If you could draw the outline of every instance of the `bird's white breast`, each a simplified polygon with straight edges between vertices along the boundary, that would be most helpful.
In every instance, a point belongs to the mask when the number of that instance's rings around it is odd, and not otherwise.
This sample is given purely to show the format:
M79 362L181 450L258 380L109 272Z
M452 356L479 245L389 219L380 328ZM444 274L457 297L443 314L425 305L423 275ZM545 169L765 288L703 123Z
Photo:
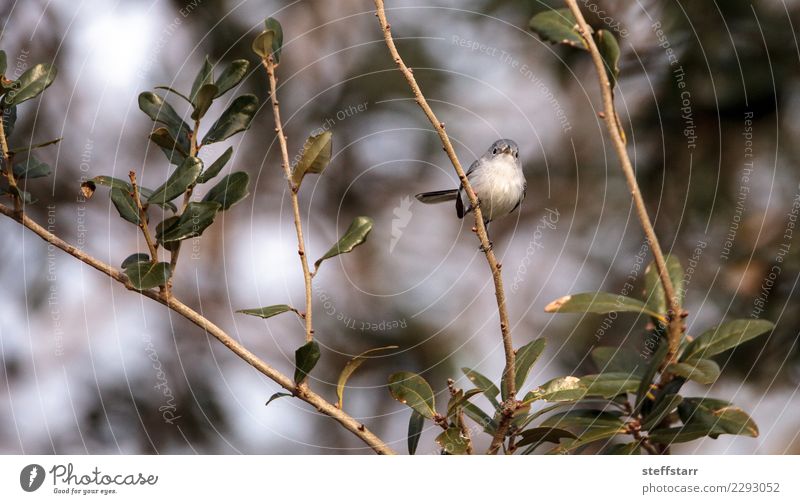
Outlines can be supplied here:
M484 161L482 166L471 173L469 177L470 182L481 203L481 209L486 220L492 220L503 216L509 213L515 208L523 194L525 183L523 172L518 166L515 159L511 154L498 156L490 161Z

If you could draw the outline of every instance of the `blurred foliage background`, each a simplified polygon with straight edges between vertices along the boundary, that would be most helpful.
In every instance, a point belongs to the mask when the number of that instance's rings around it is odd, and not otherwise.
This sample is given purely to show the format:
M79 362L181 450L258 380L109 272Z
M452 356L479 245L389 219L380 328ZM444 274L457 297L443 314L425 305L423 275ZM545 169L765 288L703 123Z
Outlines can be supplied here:
M324 351L311 385L332 399L339 370L351 356L376 346L399 345L397 352L368 361L349 382L344 406L402 452L409 410L389 398L385 377L403 368L421 373L444 395L448 376L468 387L458 368L466 365L498 378L504 362L490 276L467 219L459 222L450 206L421 206L412 194L458 184L436 137L389 58L369 1L88 0L84 2L31 0L1 4L2 46L9 56L9 74L40 61L56 63L60 76L41 98L20 107L15 143L64 136L60 145L38 154L55 168L55 177L33 181L28 188L39 200L29 214L79 247L113 264L145 246L133 225L122 222L106 198L79 201L80 178L137 171L143 181L164 179L170 167L146 140L152 124L136 107L137 93L162 84L186 90L205 56L222 63L246 57L254 66L239 90L266 98L266 79L249 47L267 15L280 19L286 34L279 73L280 97L292 157L310 132L323 128L334 132L334 159L326 173L305 183L301 196L311 256L321 256L356 215L373 216L376 225L365 246L325 264L315 280L315 329ZM762 430L760 438L726 437L680 445L678 453L800 453L797 386L800 379L798 284L800 242L792 234L800 197L796 116L800 105L800 52L794 28L800 21L799 2L579 1L593 26L615 29L622 49L622 73L616 95L638 176L663 245L687 266L689 334L728 318L758 316L777 322L777 331L722 357L724 372L713 393L748 409ZM596 79L586 55L544 43L526 29L530 16L560 1L432 1L389 1L388 12L399 47L467 165L499 137L518 141L529 188L520 212L491 226L495 249L502 259L516 346L545 335L549 342L546 357L529 379L529 388L558 375L595 371L586 356L595 344L642 346L643 321L620 315L601 334L602 316L545 315L542 307L563 294L591 290L625 291L627 282L640 289L643 267L650 261L615 156L604 141ZM190 324L54 250L7 219L0 222L0 390L0 453L365 453L355 437L298 401L284 399L263 405L278 388ZM177 271L176 294L289 375L304 332L298 319L286 315L264 321L235 314L238 309L286 302L302 306L303 284L270 112L263 107L248 133L234 138L237 149L230 168L251 173L251 195L196 241ZM420 453L434 452L432 427L420 444ZM215 143L207 163L228 146Z

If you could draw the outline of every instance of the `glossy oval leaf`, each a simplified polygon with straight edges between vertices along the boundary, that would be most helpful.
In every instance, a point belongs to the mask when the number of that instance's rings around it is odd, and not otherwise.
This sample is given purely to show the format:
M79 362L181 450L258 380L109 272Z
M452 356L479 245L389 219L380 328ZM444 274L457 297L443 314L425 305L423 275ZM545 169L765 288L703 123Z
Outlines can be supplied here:
M5 73L7 69L7 55L4 50L0 50L0 76L5 75Z
M203 139L202 144L206 145L224 140L236 134L249 128L252 120L259 107L259 99L254 95L250 94L246 94L236 98L220 117L212 126Z
M674 375L682 377L703 384L711 384L715 382L720 374L720 369L717 363L712 360L706 359L688 359L678 363L670 364L665 370Z
M562 429L547 427L538 427L526 430L520 433L520 439L517 440L516 445L521 446L533 445L537 446L547 442L554 443L559 443L561 439L574 439L577 437L570 432Z
M450 427L436 437L435 442L447 453L453 455L459 455L466 454L468 450L468 441L462 435L461 429L458 427Z
M273 42L276 34L271 30L264 30L258 34L251 44L252 51L262 59L267 59L272 52Z
M315 262L315 269L318 269L320 264L325 260L341 254L350 252L359 245L365 242L367 237L373 226L373 221L370 217L360 216L354 219L345 233L339 241L324 255Z
M620 48L616 39L612 32L608 30L602 29L596 32L595 36L596 44L601 55L606 68L607 75L612 91L616 85L620 70L619 66L620 54Z
M619 418L619 414L599 410L585 409L571 409L571 410L554 414L540 423L541 427L555 427L564 429L575 428L579 430L586 428L607 428L622 431L624 430L624 422Z
M626 373L600 373L602 374L589 375L585 376L580 379L581 386L586 387L586 396L597 396L609 399L625 393L633 393L638 390L640 382L640 378Z
M198 96L202 87L206 85L213 84L214 80L213 75L213 67L209 60L208 56L206 56L200 69L193 82L189 98L192 103L197 107L198 105ZM216 89L212 97L213 98L216 94Z
M141 221L139 211L137 205L129 191L113 187L110 192L110 198L115 207L122 218L134 224L139 225Z
M157 238L160 243L176 242L201 235L208 226L212 224L217 212L221 208L218 202L190 202L185 210L177 220L160 234L157 233Z
M217 91L216 97L220 97L241 82L246 75L250 67L249 61L242 59L237 59L232 62L222 73L216 81Z
M170 265L165 262L153 263L149 262L140 262L131 264L125 269L125 273L134 288L138 290L145 290L157 287L166 284L170 276Z
M150 258L149 255L142 253L136 253L128 256L121 264L121 268L124 269L134 264L141 262L150 262Z
M162 238L165 230L169 229L173 226L180 220L180 216L171 216L161 221L155 228L155 235L158 242L168 251L174 251L178 249L180 245L180 241L170 242L164 242Z
M603 453L605 455L639 455L641 452L641 443L638 441L628 443L621 443L612 445L607 448Z
M254 316L266 319L289 311L297 312L297 310L290 306L285 304L280 304L278 305L273 305L259 308L239 310L236 312L239 313Z
M465 375L475 386L483 391L483 393L496 409L499 409L501 405L497 398L500 393L499 389L493 382L483 375L472 369L464 367L460 369Z
M545 383L532 393L531 399L542 399L549 402L568 402L580 400L586 395L587 391L586 386L582 384L580 378L573 376L566 376L553 379Z
M51 167L45 163L32 156L29 156L24 163L22 163L15 165L13 170L14 174L17 179L34 179L48 176L51 172Z
M36 97L52 84L56 76L56 68L48 64L37 64L25 71L14 83L11 90L6 93L5 100L6 105L11 106L16 106L23 102Z
M615 312L623 312L646 313L651 316L664 320L663 316L651 310L640 300L621 295L604 292L591 292L564 296L548 304L545 308L546 313L584 313L603 314Z
M338 406L341 410L343 406L343 396L346 383L352 374L366 361L369 354L385 350L396 349L400 347L393 345L370 349L349 360L340 373L337 384L337 392Z
M543 338L539 338L523 346L516 350L515 367L515 387L517 390L521 389L532 367L541 355L545 348L546 343ZM505 380L501 380L501 396L504 401L508 396L505 384Z
M457 416L469 399L483 392L484 390L477 388L464 391L459 389L456 394L452 396L448 402L446 417L453 418Z
M296 350L295 355L295 366L294 381L297 383L301 383L316 365L320 357L320 349L318 343L315 341L310 341Z
M281 25L276 18L269 17L265 21L265 29L274 33L272 44L273 57L275 64L279 64L282 49L283 39L283 30Z
M248 187L249 185L249 175L244 172L234 172L222 178L204 197L202 201L214 201L220 204L222 211L226 210L246 197L249 193Z
M201 174L197 179L198 184L207 182L216 176L228 162L233 153L233 147L229 147L226 151L205 170Z
M463 406L463 410L465 414L483 428L484 432L490 435L494 435L498 427L497 421L493 417L489 415L476 405L470 402L466 402Z
M171 201L185 192L196 180L199 175L202 168L202 163L198 157L187 157L173 172L164 184L155 190L147 199L147 203L162 204Z
M409 455L414 455L416 451L424 424L425 418L416 411L412 409L408 429L408 435L407 442Z
M655 404L653 408L642 420L642 429L650 431L659 425L665 417L677 409L683 400L681 396L677 394L669 394L664 396Z
M305 142L298 161L293 168L291 178L292 183L295 187L299 186L302 180L307 173L321 174L330 162L332 154L332 134L329 130L324 132L310 136Z
M680 360L686 360L692 358L706 358L716 355L770 331L774 328L774 324L766 320L754 319L741 319L724 323L704 332L688 345Z
M645 289L644 293L647 306L652 311L666 316L668 309L660 277L654 262L650 262L645 271ZM684 270L678 258L672 255L668 255L665 259L668 273L676 293L678 304L682 306L685 292L684 283Z
M188 155L188 154L181 145L172 135L166 127L158 127L149 136L151 141L161 148L162 151L172 164L176 164L179 165L185 161Z
M214 99L218 94L218 89L216 85L210 83L206 83L200 88L197 93L194 100L194 109L191 118L196 121L203 118L210 107Z
M166 125L169 129L173 136L177 138L177 132L181 130L188 131L189 127L177 113L170 104L157 94L148 91L140 94L138 98L139 108L152 120Z
M399 372L392 374L389 378L389 391L394 399L408 406L426 418L431 419L435 416L435 401L433 392L429 384L420 376L411 372Z
M572 12L568 9L553 9L546 10L534 16L529 23L529 28L544 40L554 43L565 44L580 49L587 50L588 48L585 41L579 32L577 22Z

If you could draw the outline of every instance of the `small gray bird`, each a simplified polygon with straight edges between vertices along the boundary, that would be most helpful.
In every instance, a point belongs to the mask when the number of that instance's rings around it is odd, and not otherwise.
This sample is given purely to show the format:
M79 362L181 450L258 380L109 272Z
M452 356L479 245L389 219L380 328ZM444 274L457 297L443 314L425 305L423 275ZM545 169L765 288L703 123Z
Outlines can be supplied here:
M466 174L471 185L479 200L485 226L497 218L510 214L519 207L526 193L526 182L519 157L519 148L513 140L501 139L494 142L482 157L473 162ZM440 203L455 199L457 216L461 218L472 210L468 197L462 186L458 189L444 190L417 194L416 199L427 204Z

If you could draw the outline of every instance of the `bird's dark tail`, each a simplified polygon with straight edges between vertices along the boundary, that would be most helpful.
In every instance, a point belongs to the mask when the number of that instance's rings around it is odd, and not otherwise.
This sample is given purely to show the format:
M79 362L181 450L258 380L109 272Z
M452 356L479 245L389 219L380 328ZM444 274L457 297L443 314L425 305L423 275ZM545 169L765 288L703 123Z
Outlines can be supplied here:
M453 189L451 190L444 190L421 193L415 195L416 199L423 203L430 204L440 203L455 200L458 194L458 189Z

